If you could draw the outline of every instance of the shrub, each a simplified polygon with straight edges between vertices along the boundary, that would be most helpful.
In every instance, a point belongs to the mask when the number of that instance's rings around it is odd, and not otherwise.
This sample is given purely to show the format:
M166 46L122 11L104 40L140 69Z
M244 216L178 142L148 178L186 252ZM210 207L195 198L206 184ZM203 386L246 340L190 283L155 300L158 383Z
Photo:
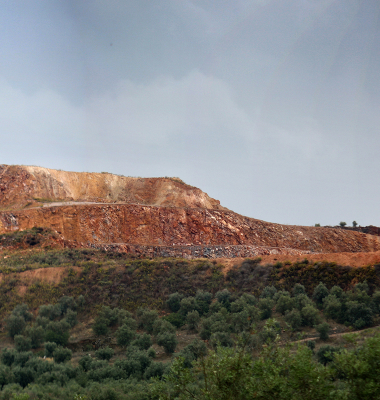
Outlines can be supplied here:
M6 328L10 337L14 338L15 335L18 335L22 333L25 327L26 323L24 317L23 317L19 315L13 315L13 314L8 317L6 324Z
M186 322L189 330L197 330L200 321L200 317L198 311L194 310L196 311L189 312L186 317Z
M330 362L334 360L334 354L340 351L340 348L329 345L325 345L320 347L316 354L319 362L325 365Z
M276 294L277 290L274 286L266 286L263 290L260 296L262 298L266 298L273 299L274 295Z
M45 348L45 356L48 357L53 357L53 354L57 347L58 346L57 343L53 342L45 342L44 346Z
M85 355L80 359L78 363L82 369L86 372L90 370L93 362L93 360L90 355Z
M319 334L319 338L324 341L328 340L329 336L330 326L327 322L325 322L316 326L316 329Z
M332 319L337 320L340 318L342 308L342 304L339 298L338 298L334 295L331 294L324 298L323 305L323 309L324 313L327 317Z
M186 297L188 298L183 298L180 303L180 306L179 313L185 317L186 317L188 313L195 310L196 309L196 305L195 298L193 297Z
M77 323L77 312L73 311L72 309L68 309L66 312L66 314L65 318L66 322L71 326L69 327L74 327Z
M50 305L43 305L39 307L39 310L38 315L41 317L46 318L50 320L53 320L60 317L62 312L59 304L54 305L48 304Z
M250 316L248 311L246 309L238 313L232 314L231 319L231 325L235 333L239 333L250 329L251 326L254 321Z
M130 344L140 349L141 350L148 350L152 345L152 340L150 335L146 333L142 333L144 334L138 334L136 339Z
M267 343L273 342L279 333L281 329L281 328L279 324L274 318L272 319L270 318L265 324L262 330L259 335L262 342Z
M70 326L66 321L62 320L63 321L53 321L48 324L46 328L46 333L45 340L50 342L54 342L58 344L59 345L64 346L67 344L69 337L69 332Z
M22 335L16 335L14 338L15 347L18 352L24 352L30 350L32 347L31 343L31 339Z
M261 311L261 313L260 317L262 320L270 318L272 315L272 309L274 305L274 302L268 297L264 297L266 298L260 298L259 303L258 301L258 306Z
M34 325L31 326L26 328L25 332L27 336L31 339L31 344L32 348L39 348L43 343L45 339L45 332L42 326L38 326L34 324Z
M28 306L25 304L19 304L13 309L12 314L15 315L20 316L26 321L31 321L33 318L33 314L28 311Z
M316 346L316 342L311 340L310 340L306 342L307 347L314 352L315 346Z
M140 309L139 311L138 309L139 319L139 327L144 329L147 332L151 334L153 332L153 328L154 322L158 319L158 315L157 311L155 311L147 309Z
M157 337L157 344L163 347L165 351L165 353L169 355L175 352L176 347L178 343L178 341L175 334L173 333L167 332L163 332L165 333L160 333Z
M136 335L135 331L132 331L127 325L123 325L116 331L117 343L121 346L128 346L132 341Z
M298 309L294 309L290 311L288 310L285 314L285 321L290 325L293 330L298 330L302 325L302 317L300 311L296 310Z
M148 368L146 370L144 374L144 379L148 380L151 378L156 377L160 379L162 378L165 373L166 369L166 367L164 363L158 362L152 362Z
M349 323L357 329L361 329L372 324L373 314L371 308L363 304L356 301L348 301L346 304L346 310L345 314L346 320Z
M186 321L183 315L182 315L178 313L172 313L168 315L167 315L161 318L167 321L174 326L178 328L182 327L185 323Z
M73 297L66 296L62 296L58 301L61 311L61 315L62 315L66 314L69 309L73 310L74 312L77 308L77 305Z
M197 360L198 358L206 356L207 352L207 348L205 344L202 340L196 339L194 339L191 343L182 350L179 355L184 358L184 363L187 368L189 368L192 366L192 362Z
M230 304L230 299L231 295L229 291L227 289L223 289L225 290L219 291L215 294L215 297L219 303L223 305L227 310L229 310Z
M98 336L107 334L109 330L108 325L108 321L106 318L99 316L95 320L95 321L92 327L94 334Z
M63 363L70 360L72 356L72 352L70 349L58 346L54 351L53 354L54 361L57 363Z
M1 363L7 366L11 366L13 364L15 357L16 353L17 352L13 349L4 348L1 354Z
M178 293L178 292L176 293L170 294L167 301L166 302L167 305L170 310L171 311L175 313L179 311L180 307L180 303L184 296Z
M302 284L296 283L294 287L293 288L292 292L295 297L299 295L306 295L306 291L304 286Z
M199 313L201 316L208 313L209 311L210 305L212 301L212 293L201 290L198 290L195 296L196 305L196 309Z
M211 335L210 340L210 344L214 349L219 346L226 347L232 347L233 345L233 341L231 338L230 334L226 332L216 332Z
M327 288L324 284L320 282L315 288L313 294L312 298L317 304L320 308L322 306L324 298L326 298L329 294L329 292Z
M166 320L161 318L162 319L157 319L154 323L153 328L153 332L154 336L156 336L161 333L166 332L176 333L174 332L176 331L175 327Z
M342 288L338 286L334 285L330 290L330 295L332 295L339 299L340 299L344 296L344 292Z
M302 323L304 326L308 326L312 327L319 323L320 322L320 318L318 310L314 307L310 305L305 306L307 307L302 308L301 313L302 319Z
M276 311L284 315L286 312L287 311L291 311L295 306L295 299L290 297L289 295L282 295L278 298L276 306Z
M123 320L123 325L125 325L129 327L132 331L136 331L137 329L137 321L134 319L130 317L128 317Z
M95 354L96 357L101 360L110 360L113 356L115 352L113 351L115 350L109 347L105 347L107 348L102 348L96 351Z

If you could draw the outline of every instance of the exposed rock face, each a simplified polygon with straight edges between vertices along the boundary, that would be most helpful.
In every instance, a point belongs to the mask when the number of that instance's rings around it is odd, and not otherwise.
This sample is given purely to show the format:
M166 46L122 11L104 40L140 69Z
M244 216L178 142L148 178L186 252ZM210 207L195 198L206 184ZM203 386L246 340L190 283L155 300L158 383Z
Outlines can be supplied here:
M230 211L203 209L158 207L127 204L83 204L85 205L44 207L0 213L0 233L39 226L51 228L63 235L65 239L90 245L113 244L123 244L157 246L169 246L204 245L208 246L229 245L248 245L298 249L315 252L351 252L380 250L380 237L339 229L307 227L274 224L242 216Z
M218 200L213 199L199 189L185 184L179 178L137 178L127 177L106 173L87 173L69 172L31 166L16 166L0 165L0 209L21 209L26 206L30 207L50 202L66 202L70 201L79 202L113 203L117 202L161 206L186 207L197 207L211 209L224 209Z
M0 205L4 211L0 213L0 233L37 227L52 228L64 238L81 246L115 249L149 255L161 255L185 256L189 258L200 256L221 257L243 257L264 254L300 254L312 252L364 252L380 250L380 237L353 231L340 229L294 226L274 224L242 216L223 208L219 203L200 190L168 178L129 178L106 174L77 173L51 170L35 167L0 166ZM19 209L30 202L41 204L45 198L43 206ZM48 203L46 199L56 203Z

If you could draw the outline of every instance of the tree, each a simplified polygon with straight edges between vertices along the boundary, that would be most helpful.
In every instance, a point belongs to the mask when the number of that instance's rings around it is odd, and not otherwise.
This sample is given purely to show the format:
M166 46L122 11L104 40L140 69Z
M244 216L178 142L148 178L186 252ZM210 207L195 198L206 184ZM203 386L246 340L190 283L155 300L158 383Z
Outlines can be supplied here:
M113 349L109 347L105 347L107 348L102 348L96 351L95 354L96 357L101 360L105 360L109 361L115 353Z
M354 228L357 227L358 223L354 220L352 223L352 225Z
M179 311L180 307L180 303L184 296L177 292L169 295L168 299L166 302L167 305L170 310L170 311L175 312Z
M327 322L324 322L316 326L316 329L319 334L320 339L324 341L328 340L329 336L330 326Z
M198 311L194 310L196 311L189 312L186 317L186 321L189 330L197 330L200 321L200 317Z
M348 224L345 222L341 221L339 224L342 228L346 226Z
M329 292L326 286L321 282L320 282L318 286L315 287L312 297L318 306L319 307L321 307L323 303L324 298L328 296L329 294Z
M32 348L31 339L22 335L17 335L14 337L15 347L18 352L22 352L30 350Z
M72 356L72 352L70 349L62 347L57 347L53 353L53 357L55 362L58 363L63 363L70 360Z
M134 338L136 334L135 331L131 330L127 325L123 325L116 331L117 342L120 346L124 346L126 347L131 343Z
M316 227L320 227L321 226L320 223L316 223L315 226Z
M157 337L157 344L163 347L165 351L166 354L170 355L175 352L176 346L177 348L178 341L175 333L165 332L164 333L160 333Z

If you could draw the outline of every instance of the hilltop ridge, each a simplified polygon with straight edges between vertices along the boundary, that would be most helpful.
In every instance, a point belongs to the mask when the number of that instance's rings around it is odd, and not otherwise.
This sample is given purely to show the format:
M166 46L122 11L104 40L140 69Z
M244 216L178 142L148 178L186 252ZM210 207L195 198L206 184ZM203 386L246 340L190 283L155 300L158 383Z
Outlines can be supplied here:
M129 203L155 206L204 208L224 210L219 201L212 198L198 188L186 184L178 178L144 178L128 177L107 173L70 172L33 166L0 165L0 209L22 209L52 202L64 203L71 201L81 203L87 202L94 203Z

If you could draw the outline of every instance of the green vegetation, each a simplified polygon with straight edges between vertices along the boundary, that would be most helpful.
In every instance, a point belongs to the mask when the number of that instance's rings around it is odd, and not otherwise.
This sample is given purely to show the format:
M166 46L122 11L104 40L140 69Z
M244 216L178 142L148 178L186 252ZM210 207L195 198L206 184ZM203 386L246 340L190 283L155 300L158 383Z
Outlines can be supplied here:
M380 348L380 265L352 268L327 262L311 263L307 261L262 266L259 259L249 259L225 272L223 266L214 261L170 259L140 259L123 254L86 249L9 252L0 261L3 279L0 283L0 315L4 329L2 334L3 346L0 356L0 400L27 399L31 400L80 399L92 400L225 399L380 399L380 389L378 384ZM47 267L66 267L61 279L35 281L26 288L22 272ZM43 239L44 230L8 236L2 242L22 244L32 234Z

